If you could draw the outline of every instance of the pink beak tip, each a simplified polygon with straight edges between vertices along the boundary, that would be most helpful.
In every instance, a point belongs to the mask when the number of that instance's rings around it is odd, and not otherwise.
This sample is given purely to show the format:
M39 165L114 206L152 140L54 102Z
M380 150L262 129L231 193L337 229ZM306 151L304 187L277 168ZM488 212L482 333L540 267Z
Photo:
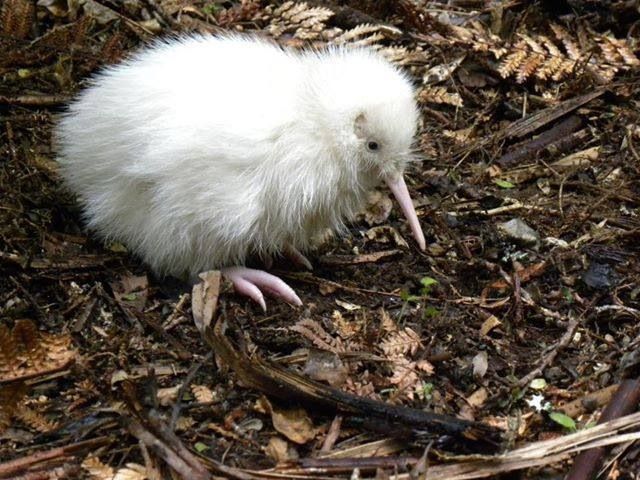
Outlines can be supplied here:
M399 176L398 178L390 179L386 182L400 206L410 226L413 235L421 251L426 251L426 241L418 218L405 182L403 177Z

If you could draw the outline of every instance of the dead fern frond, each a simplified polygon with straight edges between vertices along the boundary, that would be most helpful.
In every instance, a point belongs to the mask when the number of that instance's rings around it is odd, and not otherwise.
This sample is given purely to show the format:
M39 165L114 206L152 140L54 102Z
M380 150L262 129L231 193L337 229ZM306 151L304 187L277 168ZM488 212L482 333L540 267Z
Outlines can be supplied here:
M528 55L528 49L526 43L520 39L513 47L512 50L500 64L497 70L502 78L507 78L516 73L522 64L526 59Z
M8 428L17 411L23 403L23 399L27 394L28 388L24 382L14 382L0 387L0 432L1 432Z
M3 365L6 370L17 367L18 359L17 346L13 339L12 333L6 325L2 324L0 327L0 365Z
M388 333L395 332L399 329L395 321L391 317L387 311L381 308L380 311L380 320L381 328L382 332Z
M599 35L586 31L581 31L589 46L584 52L566 29L556 24L550 24L550 28L560 46L547 36L543 35L531 36L520 34L519 39L510 49L506 57L500 63L496 71L504 78L514 77L519 84L531 79L561 81L574 73L577 69L582 68L589 73L600 83L611 81L619 71L640 66L640 61L634 54L625 41L608 36Z
M375 388L372 382L368 378L368 372L365 372L362 377L357 380L357 381L349 377L346 381L344 385L344 389L354 394L362 397L374 399L378 400L380 399L379 395L375 392Z
M565 59L560 50L546 35L540 35L538 38L542 43L548 54L540 66L535 73L536 77L541 80L554 79L557 74L560 78L563 73L568 73L573 70L574 62ZM569 67L569 71L565 70Z
M545 62L547 51L536 39L524 34L519 34L519 36L523 41L526 46L533 52L525 58L517 70L516 77L517 83L523 83L538 71L539 67Z
M105 464L96 456L90 455L82 461L82 468L89 474L91 479L98 480L112 480L115 475L113 468Z
M384 339L380 344L380 349L387 358L394 359L400 356L413 355L422 347L420 336L415 331L408 327L405 328L392 333Z
M381 33L382 25L362 24L344 32L332 40L333 44L338 44L360 42L372 38L377 38L376 42L386 37Z
M18 407L14 413L14 417L20 420L24 424L41 433L46 433L58 428L58 423L50 420L40 413L33 409L23 404L18 406Z
M522 84L532 76L538 69L545 60L545 56L537 53L532 54L527 56L521 64L517 71L516 76L516 82Z
M267 18L270 22L266 29L268 33L275 38L279 38L286 33L293 33L295 38L310 40L320 38L323 31L326 27L326 21L335 14L331 9L323 7L311 7L305 2L300 2L288 1L277 7L269 6L264 9L262 17Z
M424 104L428 103L439 104L445 104L457 107L463 107L463 102L462 98L457 92L451 93L447 91L446 87L438 86L429 86L420 90L417 96L418 102Z
M406 65L412 62L415 52L410 52L408 48L403 46L389 46L385 47L379 47L377 50L389 61L395 64L402 66Z
M261 8L260 2L256 0L244 0L239 4L222 10L214 16L219 27L227 29L231 28L236 25L252 20L260 10Z
M332 337L320 324L313 320L309 319L302 319L292 326L289 329L298 333L309 340L318 348L335 353L339 353L344 352L344 348L340 339Z
M35 325L30 319L17 320L10 334L6 326L0 327L0 358L4 360L0 365L0 382L14 381L46 374L63 368L75 359L76 353L71 346L71 338L67 335L57 335L42 333L38 331Z
M396 400L400 398L405 398L409 400L413 400L415 391L422 386L421 380L417 373L416 374L415 362L411 361L405 357L400 357L393 361L393 372L391 377L389 377L389 382L397 388L397 392L393 395L392 400Z
M22 320L17 320L12 331L12 335L14 342L21 347L22 352L28 359L31 364L39 368L45 360L45 354L41 347L41 335L34 323L27 319L20 319Z
M624 65L632 67L636 67L640 65L640 60L635 55L629 47L626 41L621 39L617 39L611 36L605 35L596 38L596 40L603 53L605 60L612 65Z
M35 2L30 0L4 0L0 13L0 32L5 36L20 39L25 39L29 36L35 17Z
M556 37L556 39L560 41L564 47L568 57L572 60L579 61L582 57L581 50L575 41L571 37L565 29L559 25L552 23L551 22L550 27Z
M534 53L540 54L544 55L546 52L545 50L540 43L533 38L528 35L524 34L519 34L518 36L523 40Z

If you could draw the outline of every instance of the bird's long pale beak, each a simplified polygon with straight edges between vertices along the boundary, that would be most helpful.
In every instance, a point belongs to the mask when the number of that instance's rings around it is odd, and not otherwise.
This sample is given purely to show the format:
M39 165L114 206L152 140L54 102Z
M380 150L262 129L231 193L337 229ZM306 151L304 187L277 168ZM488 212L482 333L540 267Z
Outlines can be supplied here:
M419 247L423 252L426 248L426 241L408 190L405 182L403 176L400 175L396 177L386 179L386 183L396 199L409 223L413 235Z

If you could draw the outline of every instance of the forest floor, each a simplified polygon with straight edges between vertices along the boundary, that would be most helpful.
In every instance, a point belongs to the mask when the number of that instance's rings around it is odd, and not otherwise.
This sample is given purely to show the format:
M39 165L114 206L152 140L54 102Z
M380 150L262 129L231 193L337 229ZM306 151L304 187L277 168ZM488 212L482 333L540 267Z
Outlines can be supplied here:
M633 1L385 1L295 2L172 0L107 0L59 1L3 0L0 9L0 478L94 478L98 479L217 478L561 478L573 468L573 478L640 478L638 398L640 389L640 62L638 57L640 14ZM211 272L199 286L156 277L120 243L104 245L82 226L80 208L58 178L51 133L57 116L93 73L158 37L177 33L230 31L255 31L290 48L348 43L371 45L408 72L415 81L423 120L417 145L422 159L406 175L427 239L427 251L420 252L388 191L372 192L370 204L345 235L332 238L308 254L315 269L305 273L279 259L273 270L295 289L305 304L300 309L269 299L266 314ZM607 447L576 456L599 441Z

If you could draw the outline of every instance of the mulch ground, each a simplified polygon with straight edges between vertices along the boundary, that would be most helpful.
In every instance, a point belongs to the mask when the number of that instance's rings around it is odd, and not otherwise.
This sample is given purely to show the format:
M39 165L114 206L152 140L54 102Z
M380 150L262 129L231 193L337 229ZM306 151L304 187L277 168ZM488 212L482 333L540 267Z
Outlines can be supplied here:
M297 2L165 0L58 2L3 0L0 13L0 478L294 478L392 478L395 472L417 475L440 463L458 463L458 455L478 452L477 442L451 433L403 431L392 422L365 422L362 413L283 400L209 346L192 319L203 300L216 306L207 318L226 324L226 338L241 352L247 369L257 358L378 404L409 407L481 423L502 432L498 451L510 451L528 443L561 438L594 425L607 405L620 416L637 411L640 350L640 97L638 46L640 14L632 2L433 2L389 1ZM403 218L385 190L372 195L370 205L344 235L329 239L309 255L315 270L303 273L279 258L273 270L296 289L305 306L297 309L271 299L266 313L221 282L219 298L178 280L157 278L121 244L103 245L84 229L79 207L59 179L50 135L58 114L91 74L157 37L178 32L217 32L223 30L258 31L291 48L353 42L373 46L414 76L423 117L417 148L422 160L411 167L407 177L427 239L427 252L418 251ZM615 444L593 471L612 479L640 478L640 444L632 438ZM540 460L499 478L560 478L571 469L575 455L554 458ZM613 396L619 384L629 389L626 399ZM205 287L218 289L215 277Z

